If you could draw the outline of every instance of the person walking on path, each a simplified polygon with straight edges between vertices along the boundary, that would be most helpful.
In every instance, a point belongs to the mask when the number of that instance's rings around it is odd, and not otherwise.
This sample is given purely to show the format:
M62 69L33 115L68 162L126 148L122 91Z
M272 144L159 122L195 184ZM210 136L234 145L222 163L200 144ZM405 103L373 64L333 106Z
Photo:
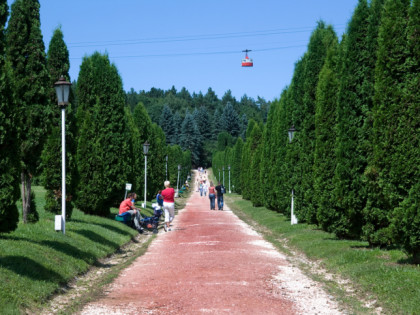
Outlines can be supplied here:
M140 211L139 209L134 207L134 203L137 196L135 193L129 193L126 199L122 201L119 207L119 215L123 214L124 213L130 213L131 217L134 222L135 227L136 229L139 233L143 233L143 229L140 224Z
M207 182L205 179L203 182L203 192L204 196L207 196L207 192L208 188Z
M165 180L164 184L165 188L161 193L161 194L163 198L163 207L165 215L165 219L164 228L165 232L170 231L171 231L170 224L173 221L174 217L174 202L175 190L171 187L170 186L170 182Z
M210 181L209 193L210 205L210 210L215 210L215 189L214 185L212 181Z
M222 186L220 182L218 182L218 184L215 188L217 196L218 210L223 211L224 201L223 196L225 192L225 189L223 185Z

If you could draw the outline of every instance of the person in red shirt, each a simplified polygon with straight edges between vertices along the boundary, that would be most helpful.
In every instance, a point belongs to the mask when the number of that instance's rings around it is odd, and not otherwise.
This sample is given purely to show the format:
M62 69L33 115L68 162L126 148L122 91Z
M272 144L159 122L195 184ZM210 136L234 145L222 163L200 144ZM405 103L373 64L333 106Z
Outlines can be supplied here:
M165 232L170 231L171 231L170 224L173 221L174 217L174 202L175 190L171 187L170 186L170 182L165 180L164 184L165 188L161 193L163 197L163 207L165 214L165 221L164 228Z
M121 202L119 209L119 215L120 215L127 212L130 213L132 218L134 222L135 228L141 233L143 233L143 229L140 224L140 214L139 212L140 210L134 207L134 203L137 196L135 193L130 193L126 196L128 198Z

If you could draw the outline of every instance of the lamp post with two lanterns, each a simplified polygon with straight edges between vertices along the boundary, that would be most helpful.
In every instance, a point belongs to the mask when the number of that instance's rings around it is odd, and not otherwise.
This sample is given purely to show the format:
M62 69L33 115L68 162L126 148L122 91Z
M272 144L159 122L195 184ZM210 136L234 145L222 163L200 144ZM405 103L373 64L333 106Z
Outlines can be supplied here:
M65 109L69 102L68 102L70 91L71 83L67 81L64 76L61 76L58 81L53 84L55 88L58 101L58 105L61 109L61 118L62 140L62 190L61 194L62 204L62 213L61 217L56 215L55 226L56 224L55 230L61 230L63 234L65 234L66 212L66 179L65 160L66 156L65 135Z

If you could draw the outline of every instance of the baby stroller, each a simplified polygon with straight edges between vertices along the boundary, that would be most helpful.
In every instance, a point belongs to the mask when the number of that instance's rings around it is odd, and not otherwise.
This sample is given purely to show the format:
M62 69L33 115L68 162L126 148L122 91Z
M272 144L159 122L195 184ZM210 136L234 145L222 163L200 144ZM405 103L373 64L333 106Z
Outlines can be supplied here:
M154 210L154 215L149 217L145 216L144 217L140 215L140 225L145 229L149 231L153 231L154 235L158 233L158 227L160 218L162 214L162 210L160 206L157 204L152 204L152 206Z

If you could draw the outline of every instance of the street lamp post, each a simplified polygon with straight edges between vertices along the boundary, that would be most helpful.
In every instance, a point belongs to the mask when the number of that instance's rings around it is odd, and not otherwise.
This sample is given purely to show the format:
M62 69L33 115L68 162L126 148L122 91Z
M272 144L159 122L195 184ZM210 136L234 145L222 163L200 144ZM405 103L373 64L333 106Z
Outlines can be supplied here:
M292 188L291 206L291 225L297 224L298 223L298 219L297 218L294 214L294 189ZM288 130L289 142L290 143L292 143L293 138L296 131L296 130L293 124L292 127Z
M147 196L147 157L149 149L150 144L146 141L143 145L143 152L145 159L145 166L144 191L144 202L143 207L146 208Z
M230 182L231 184L230 179L230 173L231 167L229 164L228 168L229 172L229 193L231 193L231 189Z
M178 171L177 184L177 191L176 193L178 198L179 188L179 181L181 166L179 163L178 167Z
M218 182L222 181L221 180L220 175L220 169L218 169L219 174L218 178Z
M61 76L58 81L53 84L55 88L58 101L58 105L61 109L61 114L62 122L61 120L62 138L62 191L61 195L62 203L62 211L60 228L63 234L65 234L66 210L66 181L65 183L66 178L65 163L66 154L65 141L65 108L68 104L71 83L66 81L65 77Z
M224 165L222 169L223 171L223 186L225 186L225 169Z
M166 176L165 178L167 181L168 177L168 156L167 154L165 158L166 160Z

